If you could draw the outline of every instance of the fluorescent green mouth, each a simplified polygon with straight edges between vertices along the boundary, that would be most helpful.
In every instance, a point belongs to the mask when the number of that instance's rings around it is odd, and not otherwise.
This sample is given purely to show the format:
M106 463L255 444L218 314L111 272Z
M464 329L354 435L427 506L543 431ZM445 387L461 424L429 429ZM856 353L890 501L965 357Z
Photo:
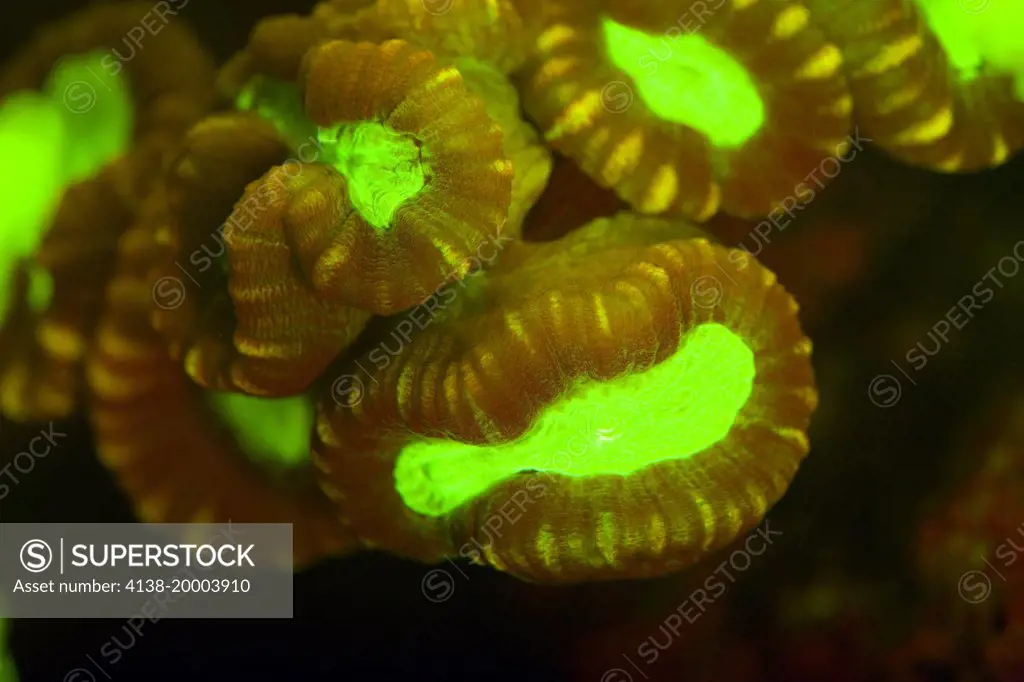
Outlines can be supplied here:
M132 133L132 105L127 82L104 72L101 63L108 53L98 52L64 59L54 67L43 93L27 92L13 93L0 104L0 204L4 207L0 215L0 304L0 324L10 308L11 274L19 262L29 261L38 248L58 209L65 190L68 186L92 176L104 166L128 150ZM48 274L34 268L30 304L37 310L45 309L49 302Z
M1016 97L1024 102L1024 4L1013 0L915 0L946 53L951 64L963 81L969 82L987 73L1013 75L1016 87Z
M723 148L739 147L755 136L765 122L765 106L755 84L743 66L725 51L713 45L699 34L681 35L674 37L654 36L605 18L602 23L608 59L615 67L628 75L634 82L639 95L650 110L662 120L687 126L703 133L713 145Z
M540 415L530 432L515 442L488 447L426 439L409 445L399 455L394 472L396 488L407 507L426 516L442 516L519 472L542 471L573 477L608 475L627 476L656 463L686 459L725 439L752 391L755 374L754 354L741 338L722 325L707 322L688 332L676 354L646 371L602 382L584 381Z
M275 126L280 135L296 150L312 141L318 149L315 158L298 158L302 163L319 162L329 164L345 177L350 200L357 211L373 227L381 233L389 229L399 207L419 194L426 184L427 169L423 159L421 146L412 136L395 131L381 122L367 121L349 122L322 129L308 120L298 87L258 76L248 83L236 100L236 106L240 109L254 112Z
M330 130L321 130L319 141L325 145L325 157L348 181L349 195L354 206L368 223L379 231L387 231L400 205L419 195L426 183L426 169L421 157L421 146L411 135L400 133L379 122L356 122L342 125Z

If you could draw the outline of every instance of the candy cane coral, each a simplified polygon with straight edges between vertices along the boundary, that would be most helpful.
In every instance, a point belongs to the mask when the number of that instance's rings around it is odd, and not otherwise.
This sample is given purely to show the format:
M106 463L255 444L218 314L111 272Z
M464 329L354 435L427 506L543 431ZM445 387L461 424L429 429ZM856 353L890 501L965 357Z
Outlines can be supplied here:
M343 515L366 543L429 561L458 553L527 579L556 582L658 575L693 563L755 525L785 490L807 450L806 428L817 399L809 358L811 344L800 331L795 304L767 271L743 253L714 246L702 239L685 240L686 226L624 214L595 222L557 242L538 245L512 244L488 273L447 289L408 315L422 328L398 354L382 345L359 358L357 366L371 375L341 377L320 404L316 460L324 474L325 491L340 503ZM507 511L517 518L498 534L487 531Z
M859 120L866 134L894 157L909 163L943 171L970 171L1000 165L1024 145L1024 16L1018 3L1002 1L914 0L889 0L837 3L832 0L807 0L813 16L844 53Z
M101 307L104 284L112 266L117 238L130 222L138 197L148 191L164 154L182 132L212 103L213 69L209 57L186 27L174 24L151 41L144 52L123 55L128 33L152 7L141 4L94 6L47 28L16 55L0 75L0 130L3 152L12 156L7 171L17 174L2 184L11 195L0 224L5 241L0 319L6 306L11 315L0 332L0 401L6 414L22 419L64 416L73 409L81 391L80 364Z
M211 389L241 391L255 395L288 396L304 391L332 358L356 338L370 314L317 295L295 263L288 243L310 228L327 229L322 216L331 217L330 209L306 203L324 169L286 160L291 150L270 124L248 114L224 114L207 118L188 133L169 179L168 219L157 235L171 247L154 269L159 305L152 310L153 324L169 341L172 354L198 384Z
M209 394L194 385L167 353L164 341L149 325L150 314L161 295L150 272L167 247L158 243L155 230L166 210L162 193L151 195L141 220L121 239L119 263L108 290L108 307L100 323L88 365L90 411L100 458L113 472L130 497L141 520L153 523L294 523L293 557L282 557L299 569L322 557L354 550L354 539L334 520L334 510L313 486L308 457L308 435L312 420L303 420L301 403L270 404L272 414L286 413L287 421L277 423L277 434L260 428L265 409L235 437L221 415L237 413L255 398ZM288 468L260 464L268 457L289 463ZM280 442L291 434L292 442Z
M303 85L306 112L319 129L327 162L335 169L355 210L344 220L337 221L337 234L317 236L327 248L312 266L309 276L317 289L331 292L356 306L378 314L391 314L415 305L434 293L446 281L466 276L474 252L481 241L504 228L510 199L512 166L502 153L500 128L487 116L481 100L468 92L457 69L438 66L432 54L397 40L377 45L336 41L313 48L304 58ZM349 73L374 73L372 86L352 80Z
M612 1L561 2L545 8L546 28L535 41L538 54L522 79L524 105L554 147L575 159L601 185L613 188L637 210L646 213L683 215L704 221L721 209L732 214L751 217L766 215L778 202L793 195L800 180L826 157L843 153L848 143L852 102L838 49L825 39L802 4L793 1L700 3L703 13L682 15L673 5Z

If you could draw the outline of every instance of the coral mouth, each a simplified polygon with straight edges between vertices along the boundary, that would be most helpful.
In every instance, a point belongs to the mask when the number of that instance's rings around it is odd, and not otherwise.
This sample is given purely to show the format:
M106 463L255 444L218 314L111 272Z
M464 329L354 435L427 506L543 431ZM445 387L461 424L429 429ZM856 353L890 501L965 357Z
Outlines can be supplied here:
M325 149L326 161L334 166L348 181L348 189L353 206L367 222L378 231L386 231L392 226L394 217L401 205L416 198L426 185L429 171L422 158L423 144L413 135L396 131L383 123L374 121L343 123L330 129L320 129L318 139Z
M634 80L640 96L652 112L664 121L688 126L703 133L713 145L724 148L740 147L756 135L766 121L765 105L750 75L737 60L698 34L672 37L653 36L605 17L601 23L610 61Z
M914 0L941 44L952 67L963 82L970 82L987 75L1008 76L1014 78L1016 99L1024 101L1024 10L1018 3L998 2L967 3L950 0Z
M690 330L674 355L646 371L622 376L609 382L584 380L545 411L522 439L496 446L478 446L442 440L423 440L407 446L399 456L395 468L395 486L409 508L423 515L442 516L519 472L536 471L571 477L626 476L658 462L684 459L706 450L726 437L751 393L755 376L754 354L742 339L723 325L708 322ZM578 445L566 452L566 444Z

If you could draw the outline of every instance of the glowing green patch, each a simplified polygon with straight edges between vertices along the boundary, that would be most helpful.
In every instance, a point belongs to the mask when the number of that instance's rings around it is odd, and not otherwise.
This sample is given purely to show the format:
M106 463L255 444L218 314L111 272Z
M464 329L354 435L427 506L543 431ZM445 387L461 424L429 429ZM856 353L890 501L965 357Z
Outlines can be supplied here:
M379 231L386 231L400 205L414 198L425 186L427 173L421 154L421 144L411 135L397 132L382 123L368 121L342 124L334 128L321 130L319 140L324 146L325 158L347 179L349 195L354 206L368 223Z
M968 83L988 71L999 74L1010 74L1015 77L1018 98L1023 99L1024 83L1024 4L1015 0L975 0L969 3L962 0L916 0L929 26L935 34L960 78Z
M249 81L236 98L235 106L240 110L253 112L274 126L283 139L295 150L307 143L317 141L317 126L311 122L305 112L301 93L295 85L262 76L256 76ZM304 156L300 160L304 162L312 162Z
M133 106L129 85L122 75L111 75L101 63L110 57L109 52L100 51L66 58L56 64L47 81L45 91L55 103L61 106L68 143L65 148L64 180L69 185L92 176L102 167L126 152L130 147L133 130Z
M209 404L235 436L239 444L252 459L275 466L292 467L309 462L310 436L314 419L314 407L309 397L304 395L278 399L259 398L242 394L211 391L207 393Z
M707 449L727 436L739 412L752 392L755 373L754 354L742 340L723 325L707 323L688 331L677 353L650 369L603 382L584 380L539 416L530 431L516 442L487 447L434 439L409 444L399 455L394 472L396 489L409 508L422 515L441 516L485 492L493 486L519 472L538 471L577 477L604 475L626 476L658 462L684 459Z
M27 298L30 309L38 313L44 312L52 301L54 290L54 283L51 275L48 270L33 261L29 266L29 284Z
M327 129L319 128L309 120L298 88L290 84L263 77L255 77L245 86L236 99L236 107L241 110L252 111L272 124L293 149L299 150L311 141L318 148L317 155L309 160L299 153L299 160L305 163L315 161L332 165L346 178L350 198L355 208L366 221L379 231L387 231L399 206L416 196L426 184L427 172L420 144L413 136L394 131L382 123L367 121L343 123Z
M7 643L8 620L0 618L0 682L17 682L18 676L14 663L13 658L10 654Z
M712 44L699 34L679 35L674 37L654 36L605 18L602 22L607 55L613 65L632 79L642 100L655 115L666 121L687 126L703 133L715 147L734 148L742 145L753 137L765 122L765 107L757 87L744 67L728 53Z
M0 322L4 320L10 301L12 271L19 262L30 257L36 250L59 204L63 191L62 168L66 135L60 110L53 102L36 93L16 93L0 103L0 205L3 209L0 213Z

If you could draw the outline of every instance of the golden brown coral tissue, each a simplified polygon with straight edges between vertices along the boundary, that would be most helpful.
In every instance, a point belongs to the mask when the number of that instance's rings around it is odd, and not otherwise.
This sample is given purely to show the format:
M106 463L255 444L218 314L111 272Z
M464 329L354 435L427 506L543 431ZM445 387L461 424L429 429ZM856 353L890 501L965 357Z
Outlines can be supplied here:
M963 31L968 33L990 17L1006 22L1008 14L999 15L986 3L953 3L895 0L838 3L833 0L806 0L815 18L844 54L857 110L857 119L865 135L898 160L944 172L973 171L1001 165L1024 146L1024 98L1019 75L1000 67L999 60L983 61L980 67L973 63L978 56L951 50L942 38ZM1018 3L1001 3L997 9L1015 10ZM1019 46L1016 67L1020 68ZM946 29L941 21L950 20Z
M205 404L203 393L167 354L164 342L148 323L153 308L159 305L152 264L163 257L167 247L156 242L154 226L164 218L166 197L160 191L149 198L141 219L122 237L118 265L108 289L108 307L98 327L96 345L88 361L91 419L96 433L98 454L131 498L141 520L153 523L260 523L294 523L293 557L281 557L283 565L292 560L297 570L322 557L353 550L355 540L335 520L332 508L313 486L308 466L285 474L266 470L251 462Z
M38 90L61 58L97 51L109 51L119 72L124 70L135 110L132 148L124 155L68 189L31 265L47 273L53 284L51 299L43 312L29 311L22 286L0 284L6 292L15 289L14 313L0 333L0 410L15 419L42 419L66 416L82 397L81 362L102 307L104 285L113 266L118 237L129 224L140 197L152 187L165 156L184 130L212 105L214 74L212 61L190 30L179 22L169 24L131 58L123 57L125 35L153 8L147 3L92 6L44 29L11 59L0 74L0 99L19 90Z
M475 281L439 294L434 321L395 357L360 357L360 367L378 367L357 400L339 400L337 394L322 397L315 450L327 494L339 500L343 513L364 542L428 561L460 553L529 580L557 582L657 575L691 564L756 524L785 490L807 450L806 427L817 400L809 359L810 345L797 324L795 303L763 268L740 252L713 246L702 239L680 240L688 226L623 214L582 228L557 242L540 245L512 244L509 255ZM396 485L398 463L405 448L444 433L446 441L477 446L481 467L495 449L527 437L539 416L585 381L602 383L657 367L686 343L687 332L709 322L725 326L754 352L755 387L724 438L693 456L656 463L630 475L571 476L527 467L440 516L426 516L407 506ZM514 526L500 536L481 541L485 523L508 499L533 495Z
M562 116L601 79L619 74L599 53L597 3L583 2L531 12L529 1L335 0L319 4L311 16L272 17L258 23L247 46L220 73L221 94L246 110L208 113L214 85L207 58L183 34L128 64L147 120L167 123L150 137L140 126L132 155L80 198L70 191L51 235L80 218L83 225L40 256L65 292L72 281L59 275L87 261L103 275L76 287L75 318L58 320L79 332L78 344L43 343L42 350L71 361L87 352L89 407L100 454L147 521L294 521L296 565L367 544L428 561L459 553L528 580L555 582L658 575L694 563L756 524L785 491L807 451L806 429L818 397L796 305L765 268L742 252L713 245L690 223L624 212L595 221L550 244L520 242L531 209L549 184L553 142L639 211L707 218L721 207L741 213L763 212L848 129L848 92L833 51L791 0L747 12L739 2L709 23L706 35L744 65L768 97L769 122L751 145L724 153L693 130L663 125L641 105L629 116L570 130ZM429 516L408 506L395 484L399 462L407 448L434 441L474 448L485 462L499 449L527 438L543 414L590 386L601 392L667 365L709 327L736 339L750 357L749 391L721 437L681 456L657 460L629 473L571 475L556 468L517 471L443 513ZM314 439L319 488L308 461L287 475L253 463L205 403L204 389L273 397L322 393ZM424 310L430 320L385 358L355 401L340 400L336 373L363 359L375 333ZM545 491L508 535L482 546L476 539L497 506L535 484ZM780 11L791 18L775 59L748 44L746 30L778 26ZM87 251L80 239L100 215L86 201L120 212ZM512 73L526 67L526 107L544 127L545 140L523 117ZM310 161L295 148L306 135L319 151ZM59 373L49 384L65 396L69 379ZM555 40L560 25L580 40Z

